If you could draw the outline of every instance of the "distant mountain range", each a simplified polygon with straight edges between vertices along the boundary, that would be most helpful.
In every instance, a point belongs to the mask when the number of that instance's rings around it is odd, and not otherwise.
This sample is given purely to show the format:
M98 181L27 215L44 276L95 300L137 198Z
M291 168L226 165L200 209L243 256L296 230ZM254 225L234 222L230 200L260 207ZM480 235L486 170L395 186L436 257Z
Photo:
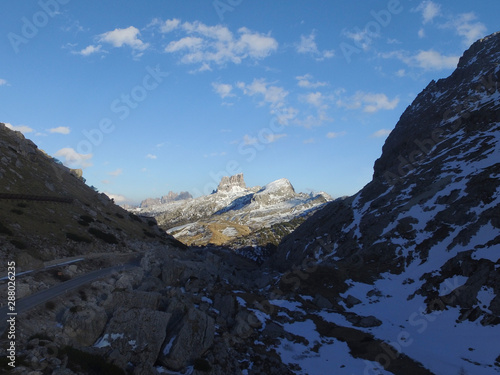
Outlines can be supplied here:
M148 199L142 202L139 208L133 209L132 212L155 217L160 227L166 230L175 237L187 244L194 245L204 245L211 244L232 246L237 249L246 246L265 246L271 244L277 245L284 235L288 234L300 224L307 217L326 203L332 201L332 197L323 192L313 194L297 193L290 182L286 179L281 179L270 183L262 187L247 188L243 174L238 174L233 176L222 178L216 191L212 194L196 198L192 198L189 193L175 194L171 192L168 196L175 199Z

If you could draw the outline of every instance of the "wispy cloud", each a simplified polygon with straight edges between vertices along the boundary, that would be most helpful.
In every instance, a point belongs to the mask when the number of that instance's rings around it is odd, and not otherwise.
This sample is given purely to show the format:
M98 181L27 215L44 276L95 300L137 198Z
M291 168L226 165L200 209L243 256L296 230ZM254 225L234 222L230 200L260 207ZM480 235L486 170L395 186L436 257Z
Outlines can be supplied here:
M98 40L101 43L108 43L115 47L128 46L135 50L142 51L148 48L149 44L144 42L139 38L140 34L140 30L133 26L128 26L130 27L122 29L118 28L113 30L99 35Z
M108 172L108 175L115 177L117 177L123 173L123 170L120 168L119 168L114 171L110 172Z
M301 34L300 41L296 45L296 51L300 54L308 54L314 57L315 59L320 61L326 59L334 57L335 53L334 50L322 50L320 51L315 40L316 38L316 33L314 30L307 36Z
M63 163L67 166L73 168L80 168L84 169L88 167L92 166L91 160L93 156L92 154L81 154L76 151L72 148L67 148L61 149L55 153L56 157L64 158Z
M266 134L264 137L267 142L270 143L276 142L278 140L287 137L287 134L283 133L279 134L275 134L274 133L270 134Z
M391 100L388 98L386 94L380 93L368 93L359 91L354 95L344 99L340 99L337 101L337 105L344 108L349 109L361 109L365 112L369 113L373 113L382 110L391 110L395 109L399 102L398 96Z
M123 203L127 201L129 200L125 197L125 196L117 194L113 194L108 192L104 192L109 198L114 200L115 203Z
M81 50L73 52L74 54L78 54L84 56L88 56L97 53L102 52L102 45L90 45Z
M304 88L311 89L326 86L329 84L326 82L321 82L319 81L313 82L312 79L313 78L311 74L306 74L303 76L297 76L296 79L298 82L298 86Z
M243 91L244 94L250 96L257 96L263 98L261 104L269 104L272 109L277 109L283 107L285 104L285 98L288 96L289 92L282 87L270 84L266 80L262 78L263 79L254 79L250 84L246 84L242 82L238 82L236 86Z
M229 96L234 96L234 94L232 94L233 87L231 84L227 84L212 82L212 86L215 92L222 98L231 97Z
M373 138L379 138L388 136L391 132L391 130L387 129L381 129L375 132L370 136Z
M146 158L154 160L155 159L157 159L157 156L152 154L148 154L147 153Z
M6 85L8 84L7 80L3 79L0 78L0 86Z
M246 59L260 60L268 56L278 48L278 42L268 34L264 34L252 31L245 27L239 28L236 35L225 26L220 25L208 26L198 21L192 22L185 22L181 24L179 20L174 19L165 22L161 27L163 32L175 30L183 32L187 35L180 39L172 41L165 47L165 52L178 54L180 57L180 62L184 64L200 64L200 68L198 71L210 70L213 64L220 66L227 63L239 64Z
M331 139L341 137L347 134L345 131L341 131L343 132L328 132L326 135L326 137Z
M434 18L438 16L441 12L441 6L432 1L423 1L418 7L413 10L413 11L420 12L422 15L423 20L423 24L426 24L433 21Z
M181 22L179 19L174 18L174 19L167 20L161 23L161 25L160 29L162 33L168 33L178 28Z
M485 25L477 20L477 16L472 12L466 13L453 17L447 22L440 27L445 28L453 29L455 33L463 38L463 44L467 47L469 46L477 40L486 35L487 29Z
M50 133L54 133L63 134L65 135L70 134L70 129L69 127L65 127L61 126L62 127L59 127L48 129L49 134Z
M30 133L34 131L35 130L30 127L25 125L19 125L15 126L9 123L5 123L6 127L12 130L21 132L21 133L25 134Z
M394 58L398 59L410 67L417 67L426 70L434 70L451 69L455 68L459 60L459 56L449 56L443 55L439 52L431 49L429 50L420 50L415 54L411 54L407 51L395 51L379 55L383 58Z

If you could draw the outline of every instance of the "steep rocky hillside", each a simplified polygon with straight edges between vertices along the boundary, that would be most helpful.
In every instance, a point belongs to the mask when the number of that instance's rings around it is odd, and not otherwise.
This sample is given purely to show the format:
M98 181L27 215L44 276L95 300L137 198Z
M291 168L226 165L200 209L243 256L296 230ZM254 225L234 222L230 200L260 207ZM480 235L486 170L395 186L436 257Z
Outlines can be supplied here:
M327 193L312 194L296 193L290 182L286 179L280 179L262 187L247 188L242 174L229 177L223 177L217 189L213 194L197 198L164 203L134 210L136 213L152 215L156 218L160 226L165 229L176 238L187 244L201 246L209 244L230 246L236 249L246 246L263 247L270 244L277 245L285 235L294 230L305 218L331 199Z
M128 212L114 204L105 194L99 194L83 182L80 171L71 170L65 167L46 154L19 132L15 132L0 123L0 249L0 271L5 270L7 261L15 260L19 271L41 267L43 262L90 253L117 252L134 252L134 241L158 241L171 242L176 241L158 228L154 219L141 218Z
M500 349L491 341L500 334L500 32L475 43L462 57L455 72L449 77L430 84L405 111L384 145L382 155L375 163L373 180L357 194L345 200L332 202L304 223L281 243L274 261L283 271L295 266L302 270L295 289L299 295L322 290L331 304L340 303L352 313L375 315L381 322L380 326L370 331L379 338L397 344L399 351L412 357L437 374L457 374L462 367L469 374L490 374L500 372Z

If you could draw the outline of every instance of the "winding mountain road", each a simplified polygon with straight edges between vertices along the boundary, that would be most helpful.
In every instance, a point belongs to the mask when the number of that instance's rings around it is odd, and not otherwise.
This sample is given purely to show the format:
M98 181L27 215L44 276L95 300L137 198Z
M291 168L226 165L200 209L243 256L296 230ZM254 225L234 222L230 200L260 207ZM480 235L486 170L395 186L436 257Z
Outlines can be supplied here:
M95 271L89 273L62 283L48 289L23 298L16 301L15 309L15 313L20 314L48 301L89 283L109 275L115 272L124 271L136 268L138 263L134 262L131 262L126 264L107 268ZM13 311L9 311L7 306L0 308L0 337L8 326L7 321L12 315L6 315L9 313L13 313Z

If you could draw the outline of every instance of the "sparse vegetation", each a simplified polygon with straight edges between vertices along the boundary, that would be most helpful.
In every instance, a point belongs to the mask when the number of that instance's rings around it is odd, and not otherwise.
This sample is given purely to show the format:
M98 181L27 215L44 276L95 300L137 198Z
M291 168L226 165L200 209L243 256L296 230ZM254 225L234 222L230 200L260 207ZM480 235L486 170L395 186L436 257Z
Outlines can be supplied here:
M24 213L25 212L19 209L11 209L11 212L18 215L23 215Z
M118 240L113 234L104 232L96 228L91 228L87 231L97 238L109 244L118 244Z
M142 223L142 220L136 215L132 213L129 213L129 216L131 220L136 221Z
M93 241L87 237L83 236L73 233L68 232L67 234L66 232L66 238L71 240L77 242L91 243Z

